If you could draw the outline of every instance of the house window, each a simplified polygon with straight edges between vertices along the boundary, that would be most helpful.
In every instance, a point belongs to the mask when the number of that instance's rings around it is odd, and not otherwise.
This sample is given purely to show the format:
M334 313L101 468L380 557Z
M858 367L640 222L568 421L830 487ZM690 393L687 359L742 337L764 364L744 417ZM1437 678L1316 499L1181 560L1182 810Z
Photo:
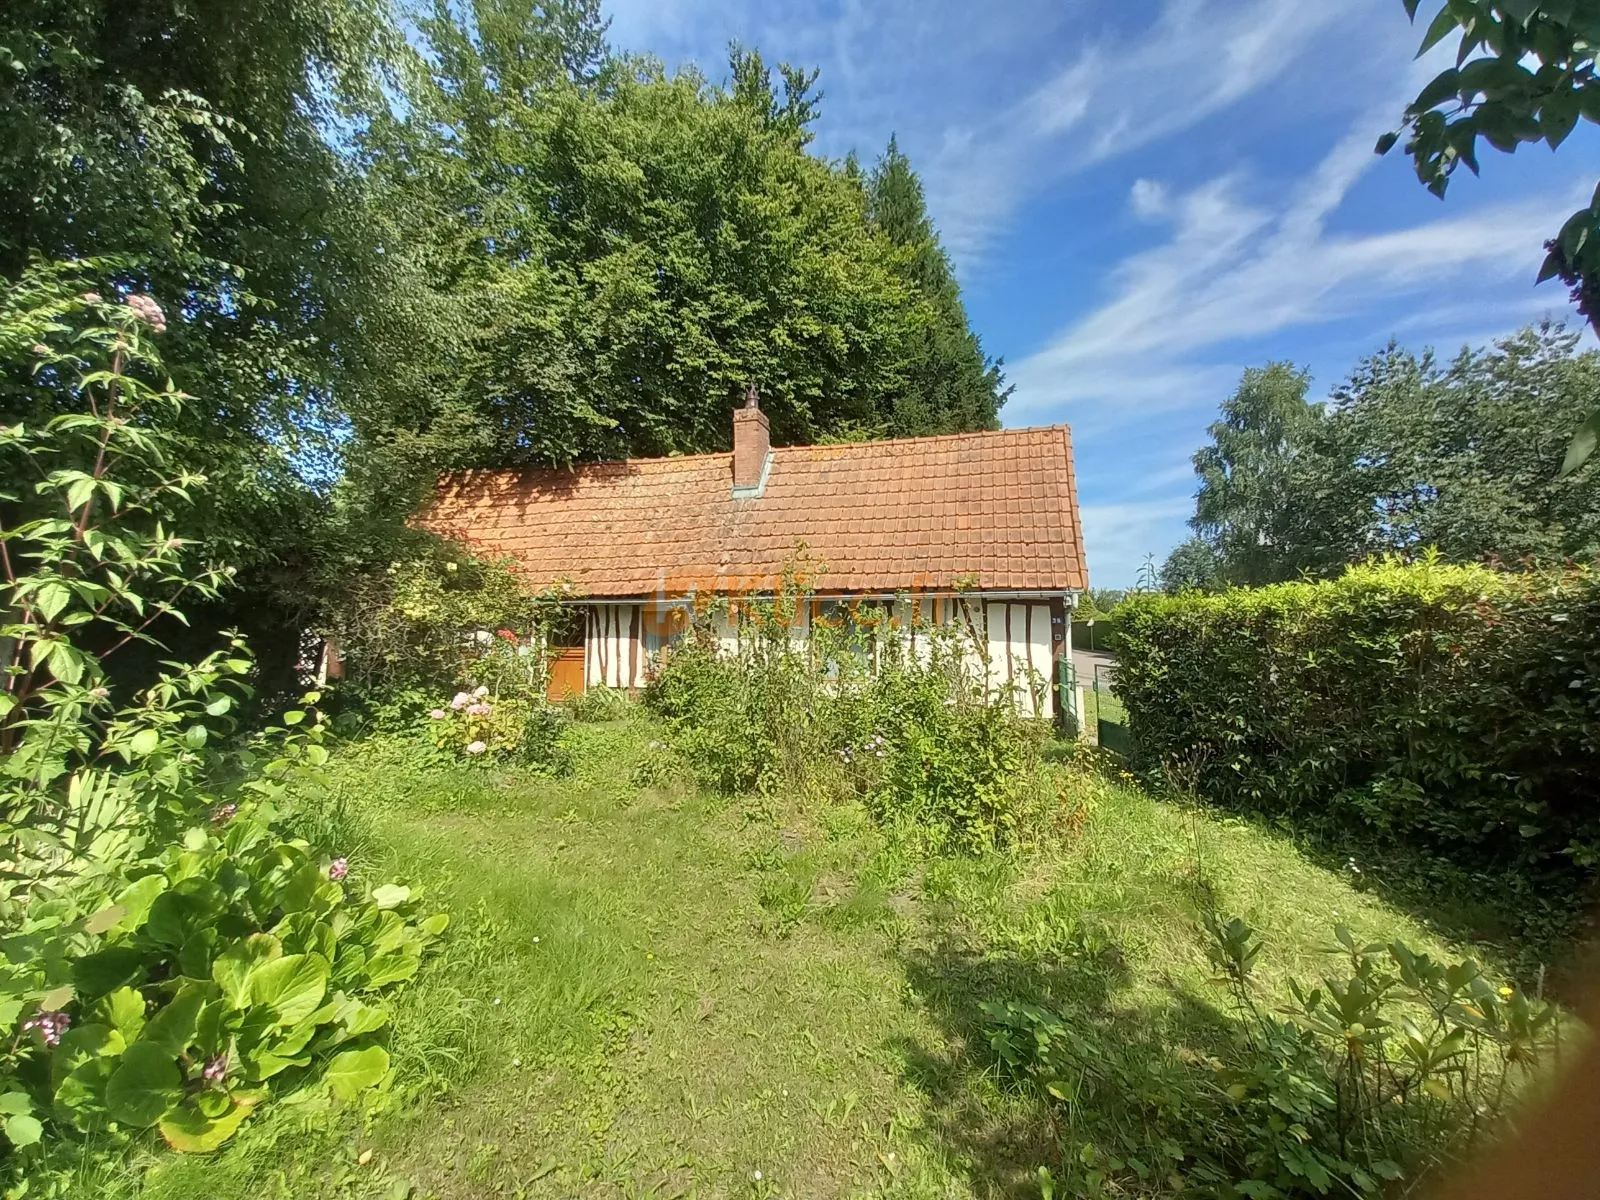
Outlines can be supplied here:
M581 611L574 610L563 613L554 619L548 627L548 645L555 649L574 649L583 647L585 640L585 621Z
M678 641L690 625L689 613L686 605L654 602L643 605L642 628L643 648L647 654L658 653Z

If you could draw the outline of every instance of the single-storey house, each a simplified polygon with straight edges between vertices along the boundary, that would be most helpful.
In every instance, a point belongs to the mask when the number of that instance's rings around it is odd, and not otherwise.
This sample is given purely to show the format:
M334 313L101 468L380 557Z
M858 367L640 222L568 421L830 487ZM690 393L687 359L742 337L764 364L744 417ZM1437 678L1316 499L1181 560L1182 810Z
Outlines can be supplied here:
M994 687L1012 687L1025 711L1050 718L1079 707L1070 682L1070 621L1087 579L1069 433L1065 425L843 444L772 447L767 418L753 394L733 414L733 452L580 464L570 468L471 469L444 476L417 522L487 555L508 557L533 587L568 585L584 621L553 663L551 692L643 686L650 662L683 627L687 604L727 596L716 633L731 650L740 638L739 601L774 595L799 547L823 567L811 606L800 613L792 636L800 638L839 606L881 605L885 626L908 631L957 622L972 634Z

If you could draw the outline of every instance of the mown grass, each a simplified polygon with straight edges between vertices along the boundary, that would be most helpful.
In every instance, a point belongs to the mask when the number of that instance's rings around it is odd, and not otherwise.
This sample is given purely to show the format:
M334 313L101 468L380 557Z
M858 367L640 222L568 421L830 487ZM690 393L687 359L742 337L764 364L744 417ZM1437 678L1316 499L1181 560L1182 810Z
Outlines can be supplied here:
M1130 785L1086 780L1055 835L1017 854L922 861L879 830L856 806L714 799L654 770L656 729L638 716L576 728L575 776L559 781L465 769L421 770L392 744L355 745L334 761L322 820L361 872L421 885L455 917L444 951L399 1003L393 1034L395 1086L366 1112L276 1106L213 1158L154 1156L85 1191L169 1197L896 1196L1034 1195L1033 1172L1052 1152L1049 1124L1036 1104L995 1077L982 1041L978 1003L995 998L1074 1003L1154 1055L1219 1037L1218 1002L1196 921L1201 888L1267 935L1257 972L1269 988L1320 972L1333 921L1345 921L1361 940L1403 939L1440 955L1451 949L1342 875L1308 863L1290 843L1244 823L1156 801Z

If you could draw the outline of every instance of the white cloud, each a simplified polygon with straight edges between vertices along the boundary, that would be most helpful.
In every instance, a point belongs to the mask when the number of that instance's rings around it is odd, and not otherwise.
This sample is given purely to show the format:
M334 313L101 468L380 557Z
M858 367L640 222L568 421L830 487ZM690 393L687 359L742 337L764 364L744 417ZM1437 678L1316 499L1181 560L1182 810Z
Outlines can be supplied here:
M1347 80L1373 65L1350 53L1349 41L1393 5L1389 0L1351 0L1339 5L1290 0L1165 0L1157 9L1032 0L985 6L950 0L845 0L823 17L812 0L776 0L756 6L740 0L607 0L614 43L629 49L653 49L670 63L694 60L713 78L722 76L730 38L760 48L769 61L821 66L824 102L817 146L833 155L854 148L869 162L894 131L925 177L931 212L952 255L964 272L980 262L1021 204L1042 194L1064 177L1179 133L1256 94L1314 52L1322 72ZM1342 103L1338 88L1312 93L1309 103L1324 108Z
M1146 220L1152 220L1166 215L1170 207L1168 190L1166 185L1158 181L1146 178L1140 178L1135 181L1130 190L1130 203L1135 215Z
M1072 410L1084 400L1112 399L1125 409L1163 403L1150 382L1175 383L1196 372L1215 373L1215 350L1292 328L1322 324L1372 311L1381 302L1422 294L1435 296L1455 282L1477 285L1530 272L1542 237L1574 203L1573 196L1545 196L1471 209L1452 209L1438 219L1402 228L1360 233L1329 233L1325 224L1372 157L1369 144L1359 160L1352 151L1362 137L1345 138L1276 209L1244 199L1242 181L1234 175L1214 179L1171 201L1174 226L1169 240L1124 259L1111 273L1111 297L1008 372L1017 389L1015 409L1035 415Z
M1376 0L1356 0L1342 5L1306 3L1302 0L1170 0L1153 26L1095 43L1016 103L980 123L950 126L924 171L932 209L948 247L961 266L977 261L1020 203L1062 177L1185 130L1253 94L1284 74L1302 55L1315 48L1327 58L1328 47L1317 42L1332 26L1358 24Z

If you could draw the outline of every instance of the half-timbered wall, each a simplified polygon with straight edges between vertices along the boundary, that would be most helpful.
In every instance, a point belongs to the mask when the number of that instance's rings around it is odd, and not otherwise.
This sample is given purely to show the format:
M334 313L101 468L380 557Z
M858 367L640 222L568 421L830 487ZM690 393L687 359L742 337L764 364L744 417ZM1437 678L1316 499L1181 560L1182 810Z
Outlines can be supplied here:
M1053 716L1054 670L1051 640L1050 607L1047 603L998 601L986 603L989 684L992 691L1011 690L1020 713L1029 716Z
M586 642L585 687L638 688L644 685L646 660L642 623L642 605L605 604L589 606Z
M956 597L860 601L882 607L891 619L887 629L907 643L917 657L925 661L935 641L929 630L937 625L956 632L974 679L985 681L992 695L1010 693L1021 714L1048 718L1056 716L1056 653L1065 645L1063 630L1052 631L1052 611L1060 608L1059 600L985 600L978 596ZM598 604L589 607L585 668L585 685L632 689L644 686L648 661L664 644L663 625L640 605ZM716 637L723 654L737 654L741 639L741 623L735 604L733 613L725 611L714 616ZM800 644L810 637L811 613L803 607L790 634Z

